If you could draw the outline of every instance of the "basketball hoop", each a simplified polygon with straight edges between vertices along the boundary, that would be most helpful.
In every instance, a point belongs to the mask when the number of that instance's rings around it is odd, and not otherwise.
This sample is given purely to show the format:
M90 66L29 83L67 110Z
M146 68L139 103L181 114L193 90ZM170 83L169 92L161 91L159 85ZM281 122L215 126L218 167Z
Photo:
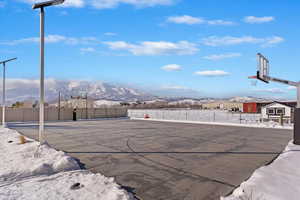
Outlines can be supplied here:
M253 86L257 86L257 76L250 76L247 78L252 80L250 80L251 82L252 87Z

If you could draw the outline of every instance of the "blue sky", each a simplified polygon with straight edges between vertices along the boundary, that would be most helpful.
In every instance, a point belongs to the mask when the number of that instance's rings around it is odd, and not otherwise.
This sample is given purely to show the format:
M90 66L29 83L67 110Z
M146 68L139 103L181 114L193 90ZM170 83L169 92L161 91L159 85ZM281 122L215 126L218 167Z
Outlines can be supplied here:
M297 60L299 52L299 17L300 2L293 0L278 1L274 0L124 0L66 0L65 6L46 8L46 77L60 79L101 80L101 81L124 84L161 94L174 94L178 95L223 97L240 95L267 96L290 98L295 98L295 90L284 85L258 83L256 87L252 86L247 76L256 74L256 53L260 52L270 59L271 75L277 77L298 81L300 72ZM31 5L34 0L0 0L0 60L17 56L18 60L9 64L7 75L9 79L37 79L39 75L39 20L38 11L32 10Z

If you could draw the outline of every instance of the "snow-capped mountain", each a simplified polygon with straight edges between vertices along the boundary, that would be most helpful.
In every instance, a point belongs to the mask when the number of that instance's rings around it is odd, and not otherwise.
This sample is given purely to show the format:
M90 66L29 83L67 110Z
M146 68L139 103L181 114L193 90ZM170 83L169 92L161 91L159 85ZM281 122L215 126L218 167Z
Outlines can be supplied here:
M275 99L267 98L257 97L245 96L241 96L243 97L236 96L238 97L234 97L227 99L227 100L231 102L268 102L273 100Z
M58 93L61 92L61 99L67 99L73 96L84 96L87 94L89 98L98 99L102 99L120 101L138 101L150 100L153 98L152 96L134 89L111 84L98 81L67 81L63 80L47 79L45 82L45 96L48 101L56 101L58 97ZM37 100L39 96L39 80L10 79L7 84L7 98L8 102L12 102L28 100Z
M180 97L160 97L128 87L97 81L84 81L74 80L74 81L50 79L45 79L45 92L46 100L51 103L57 102L59 92L61 92L61 100L68 99L72 96L84 96L87 94L89 98L92 98L96 100L107 100L113 102L105 102L99 101L99 104L107 104L123 102L133 102L138 101L148 103L152 103L156 101L163 101L175 104L181 103L190 104L198 104L210 102L220 101L243 102L258 102L269 101L273 99L244 96L240 96L229 98L212 98L206 97L196 98ZM19 79L7 79L6 85L7 103L14 103L17 101L33 101L39 99L39 80Z

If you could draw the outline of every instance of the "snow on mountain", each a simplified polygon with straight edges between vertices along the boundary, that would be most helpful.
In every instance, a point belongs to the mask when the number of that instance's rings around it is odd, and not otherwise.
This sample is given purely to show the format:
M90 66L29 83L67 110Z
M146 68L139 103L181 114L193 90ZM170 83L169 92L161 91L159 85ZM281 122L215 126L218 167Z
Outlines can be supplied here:
M252 97L246 96L242 96L244 97L234 97L227 99L228 101L233 102L268 102L273 100L266 98Z
M105 100L97 100L95 101L94 102L94 107L110 106L118 105L120 105L121 102L119 101Z
M58 93L61 92L62 99L67 99L73 96L84 96L87 94L89 98L98 99L103 99L117 101L128 101L147 100L152 99L152 96L134 89L111 84L98 81L77 81L79 80L71 81L64 80L46 79L45 82L45 96L48 102L56 101L58 97ZM28 100L35 100L39 99L39 81L35 80L12 79L7 82L7 98L8 102L12 102Z
M171 105L184 104L194 105L198 105L202 103L198 100L192 99L181 99L183 100L172 101L167 104Z

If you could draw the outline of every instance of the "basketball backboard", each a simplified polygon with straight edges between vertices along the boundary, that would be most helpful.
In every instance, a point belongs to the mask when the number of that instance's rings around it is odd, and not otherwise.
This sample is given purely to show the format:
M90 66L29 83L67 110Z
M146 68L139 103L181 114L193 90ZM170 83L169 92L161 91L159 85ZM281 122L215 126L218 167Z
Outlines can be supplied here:
M257 72L257 79L259 79L263 81L268 83L269 79L268 80L269 74L269 62L267 58L262 55L263 54L258 53L257 56L258 67Z

